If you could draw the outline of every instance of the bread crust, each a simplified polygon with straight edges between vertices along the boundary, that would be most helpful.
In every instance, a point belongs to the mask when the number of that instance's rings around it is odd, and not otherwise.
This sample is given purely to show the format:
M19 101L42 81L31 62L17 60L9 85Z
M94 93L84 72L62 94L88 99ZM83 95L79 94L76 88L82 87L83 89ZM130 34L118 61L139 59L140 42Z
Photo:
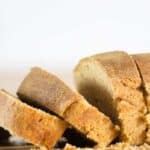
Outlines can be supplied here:
M66 110L68 106L76 101L76 97L74 96L74 92L62 81L54 75L53 74L49 75L50 74L46 71L38 67L33 67L30 72L25 78L21 84L18 90L18 94L20 98L24 99L25 98L30 100L31 101L39 103L42 103L43 106L49 109L50 108L52 109L50 110L61 116L63 116L64 111Z
M142 83L141 78L135 63L131 56L129 56L126 52L120 51L111 51L113 52L109 52L100 54L85 58L82 59L76 67L74 71L75 76L75 80L78 85L77 80L78 80L76 76L78 74L80 74L80 68L82 68L82 65L88 63L88 62L92 64L92 63L98 66L100 70L102 68L106 75L107 75L108 81L110 84L111 91L110 95L114 98L112 99L124 99L124 100L129 102L130 104L135 106L136 108L137 109L142 112L146 114L147 110L143 94L141 90L139 88L141 87ZM76 87L79 88L81 87Z
M130 122L128 124L122 123L125 118L118 118L119 115L120 117L120 113L117 109L121 101L129 104L129 108L130 114L136 114L134 118L135 120L135 126L138 121L138 115L144 118L147 111L147 109L142 91L140 90L142 83L137 67L134 61L131 56L129 56L126 52L120 51L111 52L100 54L85 58L82 59L76 67L74 71L76 84L79 91L82 94L88 99L88 96L90 101L96 99L95 106L97 106L100 110L104 110L104 113L108 114L115 122L114 116L118 119L121 125L122 130L121 131L122 137L121 135L122 141L128 142L132 144L136 144L138 145L143 143L145 138L146 130L147 126L145 125L147 121L143 121L143 125L140 124L141 128L138 130L131 125L129 129L128 125ZM113 109L113 115L106 110L106 101L109 109L111 105ZM127 139L123 138L126 133ZM107 99L103 98L104 95L106 95ZM126 112L126 117L128 116L128 112ZM104 92L107 94L100 93ZM93 93L95 95L92 97ZM138 132L136 137L136 132ZM100 102L96 101L100 100ZM117 114L115 111L117 110ZM131 118L129 114L130 119Z
M113 80L114 80L114 84L117 81L121 82L124 85L128 87L135 88L137 88L141 86L141 81L139 73L137 69L136 65L133 60L126 52L122 51L111 51L113 52L109 52L92 56L92 58L101 64L105 69L109 77Z
M49 73L42 69L38 68L35 68L31 70L31 71L22 83L18 91L18 95L23 99L25 100L27 99L37 103L48 108L50 110L54 112L58 115L62 117L83 134L88 136L87 137L97 143L102 147L107 145L117 136L118 132L118 128L115 127L109 118L108 118L100 112L95 109L89 104L87 104L86 100L79 94L75 92L74 92L68 87L59 79L55 76ZM100 127L94 117L87 117L85 121L85 119L87 110L93 110L92 112L103 123L105 118L106 118L108 126L106 126L106 130L104 132L102 131L104 127ZM98 133L94 132L89 129L85 130L86 126L91 123L95 123L93 127L93 131L97 128ZM101 136L105 136L106 133L107 135L107 130L111 131L110 132L106 139L102 140ZM73 115L73 112L76 112L76 115ZM82 123L84 119L84 124L82 124ZM111 130L109 126L109 124L111 126ZM84 115L83 117L83 113L84 111ZM76 110L77 108L78 112ZM83 108L81 109L78 108ZM81 118L82 115L82 120ZM88 134L86 133L89 132Z
M0 126L4 128L10 132L11 134L19 136L31 143L45 148L48 149L52 148L56 143L59 138L61 137L67 126L65 122L54 116L32 107L24 103L23 103L16 98L12 96L6 92L0 90Z

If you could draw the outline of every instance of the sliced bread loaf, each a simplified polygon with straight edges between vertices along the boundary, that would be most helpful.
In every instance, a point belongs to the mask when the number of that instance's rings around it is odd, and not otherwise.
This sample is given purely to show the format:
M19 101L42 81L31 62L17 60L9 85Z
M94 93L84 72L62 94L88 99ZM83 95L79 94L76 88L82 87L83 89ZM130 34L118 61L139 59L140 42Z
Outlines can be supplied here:
M18 90L18 95L22 100L26 101L35 102L42 106L47 108L66 120L68 122L74 127L82 133L88 138L99 144L102 147L107 145L113 141L113 140L117 135L118 130L113 124L109 118L102 113L98 111L95 107L91 106L82 96L74 92L62 81L55 76L47 72L46 71L36 67L31 70L31 71L24 80L20 86Z
M145 114L147 110L146 107L142 91L140 90L141 84L141 79L138 71L136 65L130 56L126 53L122 51L113 51L115 52L110 52L92 56L87 58L82 59L76 67L74 73L76 85L79 92L84 95L87 100L92 104L97 107L103 112L109 116L110 116L114 123L120 124L121 130L121 140L125 142L129 142L131 144L136 144L138 145L143 143L145 138L147 124L146 123Z
M57 141L62 135L67 126L65 122L54 116L46 113L40 110L33 108L30 106L22 102L16 98L12 96L6 92L0 90L0 126L9 131L12 135L16 135L21 137L27 141L28 142L42 147L46 149L50 149L51 148L55 145Z

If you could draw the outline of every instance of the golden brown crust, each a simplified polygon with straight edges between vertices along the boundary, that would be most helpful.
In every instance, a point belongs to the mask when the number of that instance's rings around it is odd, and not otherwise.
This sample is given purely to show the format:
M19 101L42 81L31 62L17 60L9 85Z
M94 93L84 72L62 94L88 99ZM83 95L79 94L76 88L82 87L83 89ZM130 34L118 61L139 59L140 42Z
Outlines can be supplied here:
M23 81L21 85L18 90L18 94L20 97L28 99L33 101L34 102L38 102L40 103L49 109L50 107L51 111L52 111L60 115L61 116L63 116L64 111L68 108L67 107L75 101L76 101L75 96L74 98L74 93L68 86L64 84L65 83L55 76L40 68L36 67L31 70L31 71L28 75Z
M142 76L145 88L147 93L150 94L150 53L144 53L146 54L141 54L133 55L133 57L135 60L138 66L140 73L141 71L141 76Z
M94 117L94 113L98 120L103 122L103 119L107 118L102 113L97 111L90 105L88 104L84 98L70 89L59 79L55 76L39 68L35 68L29 74L22 83L18 91L18 95L25 98L33 101L36 102L41 105L46 107L57 114L62 117L79 130L86 135L88 131L89 132L87 137L98 143L103 146L108 144L116 137L117 133L117 131L110 120L108 119L108 125L104 125L107 127L100 126L94 118L86 118L86 121L84 118L86 115L85 111L86 112L89 108L89 112L90 110L95 110L95 111L93 111L93 115ZM86 128L87 125L92 123L94 124L93 128L95 128L93 130L97 129L99 135L95 135L98 133L89 130L85 130L82 128ZM83 110L79 109L79 110L76 115L77 118L73 120L74 114L72 113L76 111L76 108L81 106L79 105L83 103ZM103 138L100 136L105 134L102 131L104 127L106 129L105 133L108 137L107 139L101 140ZM111 133L107 134L107 129ZM76 105L77 103L77 107L72 106ZM72 108L72 111L70 111L70 108ZM84 111L84 115L83 117L83 112L81 111ZM82 119L78 119L81 117L82 115ZM84 124L81 123L84 121ZM110 130L110 126L112 127Z
M3 91L0 91L0 126L6 129L12 134L19 136L31 143L37 145L44 147L48 149L55 145L57 141L62 135L67 126L67 124L63 121L56 117L46 113L40 110L33 108L27 104L23 103L16 98Z
M126 140L122 139L124 141L129 142L133 144L142 144L144 140L146 132L146 128L145 121L140 123L140 127L138 131L135 127L138 122L138 116L143 118L147 110L143 94L140 89L142 82L136 65L134 61L131 56L126 53L122 51L113 51L115 52L110 52L92 56L81 60L75 69L75 79L79 92L83 94L90 101L95 100L94 105L107 114L115 121L118 116L124 116L118 119L122 126L122 131L124 138L126 134ZM131 106L130 113L126 112L124 115L120 114L121 112L117 111L117 114L115 111L120 103L122 101L126 103ZM113 116L111 116L111 111L106 110L112 106ZM132 120L132 123L127 121L128 119ZM91 94L94 93L94 96ZM115 118L114 120L114 116L116 116ZM135 115L132 117L130 116Z
M112 51L114 52L110 52L96 55L82 59L76 67L74 73L75 71L75 79L77 83L79 79L79 77L78 76L83 68L84 63L86 64L90 63L96 65L98 69L101 69L106 75L108 79L109 84L112 90L111 91L110 95L115 99L123 99L133 105L140 111L144 113L146 113L147 110L145 102L142 91L138 89L141 85L142 84L140 76L137 68L136 65L133 60L126 52L120 51ZM80 87L77 87L79 90L80 92ZM82 78L79 82L81 82Z
M122 83L124 85L132 88L136 88L140 86L141 85L141 81L139 73L133 60L132 59L126 52L122 51L115 51L111 52L95 55L91 57L93 58L103 66L107 72L107 73L112 80L118 81Z
M89 61L94 63L94 62L98 63L99 67L100 65L102 69L103 67L104 73L105 71L111 80L111 83L113 83L113 86L117 88L118 84L120 84L120 83L125 86L136 89L137 88L141 86L141 79L138 71L136 65L133 60L126 52L120 51L113 51L111 52L110 52L99 54L89 57L82 59L78 65L76 66L75 71L76 72L80 72L80 68L82 64L82 63L87 62Z

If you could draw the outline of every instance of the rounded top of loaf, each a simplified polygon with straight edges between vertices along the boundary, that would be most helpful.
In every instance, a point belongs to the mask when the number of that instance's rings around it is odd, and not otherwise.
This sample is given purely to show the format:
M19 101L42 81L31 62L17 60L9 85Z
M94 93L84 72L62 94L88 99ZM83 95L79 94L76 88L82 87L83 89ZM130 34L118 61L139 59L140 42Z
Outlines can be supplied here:
M111 52L103 53L91 56L92 57L88 57L81 60L75 69L75 73L76 72L80 71L80 68L83 63L85 63L90 62L91 64L94 63L98 65L99 65L100 69L106 73L108 77L111 81L113 85L113 86L117 86L114 84L122 84L125 86L127 86L133 88L137 88L141 86L141 81L139 73L135 63L131 56L129 56L126 52L122 51L113 51ZM96 70L95 71L96 73Z

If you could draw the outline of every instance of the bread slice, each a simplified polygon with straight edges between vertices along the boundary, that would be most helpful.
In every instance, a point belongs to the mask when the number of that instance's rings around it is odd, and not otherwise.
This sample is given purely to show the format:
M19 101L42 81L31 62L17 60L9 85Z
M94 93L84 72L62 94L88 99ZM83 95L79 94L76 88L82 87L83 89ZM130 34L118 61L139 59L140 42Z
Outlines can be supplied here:
M63 118L79 131L84 134L88 138L99 144L102 147L107 145L113 141L113 140L117 135L118 130L113 124L109 118L102 113L98 111L95 107L91 106L82 96L78 94L73 91L62 81L55 76L37 67L34 67L24 80L20 86L17 93L20 98L25 101L35 102L42 106L46 107L48 109Z
M0 90L0 126L4 128L9 131L12 135L16 135L21 137L27 141L31 143L42 147L46 149L49 149L53 147L57 141L62 135L67 126L65 122L58 118L52 115L46 113L40 110L34 108L24 103L23 103L16 98L12 96L6 92Z
M147 115L148 127L146 142L150 143L150 53L146 53L144 54L140 54L132 55L132 56L134 59L136 63L140 73L142 80L142 85L145 98L149 114Z
M136 65L130 56L126 53L122 51L115 51L96 55L82 59L76 67L74 71L75 81L79 92L84 95L87 100L92 104L97 107L103 112L107 115L110 116L114 123L120 124L121 130L121 141L128 142L131 144L136 144L138 145L143 143L145 138L146 123L145 114L147 110L146 107L142 91L140 90L141 84L141 79L138 71Z

